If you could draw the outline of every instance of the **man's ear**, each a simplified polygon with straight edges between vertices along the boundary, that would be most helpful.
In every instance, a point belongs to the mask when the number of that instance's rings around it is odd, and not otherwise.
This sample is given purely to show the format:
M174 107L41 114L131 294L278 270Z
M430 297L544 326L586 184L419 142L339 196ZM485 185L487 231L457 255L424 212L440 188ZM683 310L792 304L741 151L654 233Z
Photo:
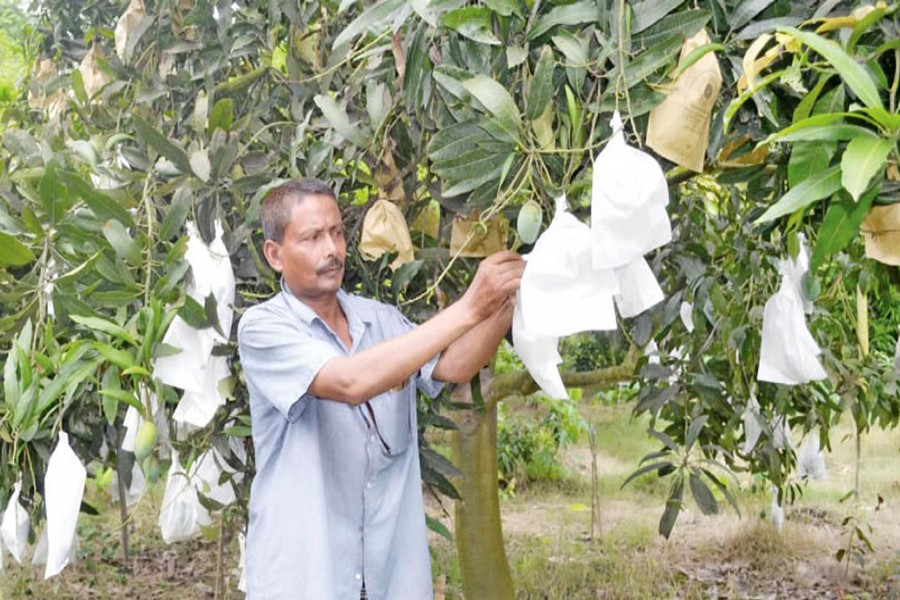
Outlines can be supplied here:
M276 272L281 273L283 269L283 265L280 257L281 245L271 240L265 240L263 248L263 252L266 259L271 268Z

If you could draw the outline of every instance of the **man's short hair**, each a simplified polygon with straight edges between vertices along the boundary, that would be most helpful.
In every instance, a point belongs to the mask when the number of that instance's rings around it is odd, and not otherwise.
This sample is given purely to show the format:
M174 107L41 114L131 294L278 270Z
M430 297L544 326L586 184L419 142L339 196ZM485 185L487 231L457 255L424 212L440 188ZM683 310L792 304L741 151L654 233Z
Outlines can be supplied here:
M290 221L293 208L308 196L317 195L325 195L337 200L334 191L323 181L313 178L306 178L297 180L290 180L270 190L264 198L261 211L261 221L265 240L271 240L277 243L282 243L286 227Z

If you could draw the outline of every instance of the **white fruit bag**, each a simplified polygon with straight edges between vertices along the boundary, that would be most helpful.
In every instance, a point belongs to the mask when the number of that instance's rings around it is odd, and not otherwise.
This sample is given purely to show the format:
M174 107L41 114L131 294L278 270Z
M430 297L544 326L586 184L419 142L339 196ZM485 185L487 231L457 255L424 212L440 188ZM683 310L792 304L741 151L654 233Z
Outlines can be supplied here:
M623 318L631 318L647 310L664 299L664 295L650 266L642 256L625 265L614 269L619 291L614 297L616 307Z
M219 383L231 375L226 356L213 356L203 367L198 370L196 377L200 388L196 390L186 390L172 416L173 420L180 424L196 428L203 428L212 420L217 409L225 403L228 398L219 390Z
M175 317L162 342L180 349L180 353L159 358L155 362L154 373L163 383L182 389L192 394L181 400L187 404L179 413L177 408L175 420L197 427L205 427L224 400L218 392L218 383L230 374L226 361L218 357L212 357L212 350L216 344L226 343L227 339L211 327L201 330L194 329L179 317ZM235 289L235 281L229 256L222 240L223 230L217 220L216 225L216 237L207 248L193 223L187 223L189 241L185 257L191 266L192 279L186 287L187 293L202 305L210 293L216 298L217 315L222 331L228 336L231 330Z
M827 479L827 472L824 454L820 448L819 437L817 432L813 432L807 437L798 454L797 459L797 472L799 477L814 480L823 480Z
M191 481L180 463L178 452L172 451L172 463L169 471L158 522L164 542L168 544L189 539L200 532L200 527L207 525L211 522L208 511L201 505L195 488L191 485Z
M782 531L785 518L784 511L782 506L779 501L779 496L777 488L773 487L773 494L771 508L771 519L778 531Z
M194 489L215 501L226 506L236 501L236 496L229 480L219 484L220 477L225 469L220 467L221 455L213 448L203 453L196 462L191 474L191 484Z
M22 486L20 481L15 484L0 525L0 536L4 545L17 563L21 564L27 544L27 540L30 529L28 513L19 501Z
M742 416L744 433L744 444L742 450L744 454L749 454L756 445L762 432L762 427L760 423L759 406L757 398L751 393L745 409Z
M55 576L68 564L71 551L75 542L77 520L83 495L86 478L86 470L69 445L67 433L60 431L58 444L48 462L44 484L47 521L46 527L48 542L47 563L45 573L45 579Z
M594 269L591 263L591 229L567 211L565 195L556 199L556 211L552 222L535 243L533 251L529 254L518 293L520 299L524 327L528 333L539 336L561 337L583 331L615 330L617 326L612 296L619 289L611 269Z
M626 265L650 251L667 243L672 239L671 225L666 210L669 198L667 182L660 166L652 156L628 145L625 140L622 121L617 111L610 122L613 130L613 137L594 161L592 185L591 225L593 236L592 260L594 268L612 268Z
M520 293L515 306L512 326L513 344L517 354L534 380L540 387L544 393L553 398L563 399L569 397L556 366L563 361L557 349L558 343L557 337L535 335L527 331L522 314L521 299Z
M245 554L246 542L244 533L240 532L238 537L239 547L239 577L238 590L245 593L247 592L246 583L246 559Z
M800 289L796 283L793 261L782 261L782 280L779 290L767 301L764 311L760 357L757 380L791 385L808 383L810 381L824 379L826 374L818 358L822 352L806 326L803 302Z

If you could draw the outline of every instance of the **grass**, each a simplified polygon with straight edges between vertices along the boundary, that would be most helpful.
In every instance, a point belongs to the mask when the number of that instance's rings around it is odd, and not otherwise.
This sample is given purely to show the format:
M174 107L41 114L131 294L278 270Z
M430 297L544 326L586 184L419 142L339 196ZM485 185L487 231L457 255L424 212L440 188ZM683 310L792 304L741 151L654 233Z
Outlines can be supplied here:
M743 516L739 520L723 502L721 515L706 518L688 502L668 542L656 533L668 483L650 475L621 487L642 456L656 448L656 442L646 435L646 421L631 419L630 407L582 402L584 418L596 426L600 480L600 525L594 540L590 540L590 453L586 437L560 454L567 475L558 482L534 481L518 486L515 493L501 502L507 556L519 599L561 600L604 599L614 600L727 598L732 599L768 598L817 599L900 600L900 506L899 431L872 431L863 441L863 493L860 500L838 501L854 485L855 445L849 425L838 426L833 438L833 453L827 457L829 480L806 483L804 496L786 510L785 530L778 532L768 520L771 497L767 489L755 491L745 478L736 492ZM128 565L121 558L118 509L102 491L89 490L89 501L101 509L101 516L80 518L80 560L48 583L41 580L41 571L6 563L6 571L0 574L0 600L24 598L59 600L154 597L161 600L211 598L215 580L216 540L201 539L165 547L156 524L164 484L161 480L140 503L132 516L132 557ZM861 568L852 564L848 576L832 556L848 539L840 521L849 514L873 526L875 551ZM455 546L434 535L431 543L433 572L447 600L463 598ZM232 589L236 581L229 572L237 563L236 541L229 535L223 564ZM439 432L434 441L445 451L449 438ZM879 512L874 510L878 494L886 500ZM232 591L227 599L244 597ZM451 518L441 517L452 530Z

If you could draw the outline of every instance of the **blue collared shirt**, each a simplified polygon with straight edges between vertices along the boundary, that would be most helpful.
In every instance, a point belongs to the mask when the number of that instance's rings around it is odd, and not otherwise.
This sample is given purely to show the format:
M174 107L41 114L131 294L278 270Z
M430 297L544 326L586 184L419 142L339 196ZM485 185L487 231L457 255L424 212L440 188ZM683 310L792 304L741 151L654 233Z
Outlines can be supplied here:
M307 392L320 368L333 357L351 354L403 334L414 326L394 307L338 291L338 300L348 320L352 346L348 349L330 327L282 284L282 293L245 311L238 329L240 357L249 391L257 471L251 489L246 557L248 600L359 600L363 579L370 600L431 600L433 596L417 441L416 388L434 397L441 387L432 377L438 356L431 360L399 390L390 390L369 400L375 421L367 408L318 398Z

